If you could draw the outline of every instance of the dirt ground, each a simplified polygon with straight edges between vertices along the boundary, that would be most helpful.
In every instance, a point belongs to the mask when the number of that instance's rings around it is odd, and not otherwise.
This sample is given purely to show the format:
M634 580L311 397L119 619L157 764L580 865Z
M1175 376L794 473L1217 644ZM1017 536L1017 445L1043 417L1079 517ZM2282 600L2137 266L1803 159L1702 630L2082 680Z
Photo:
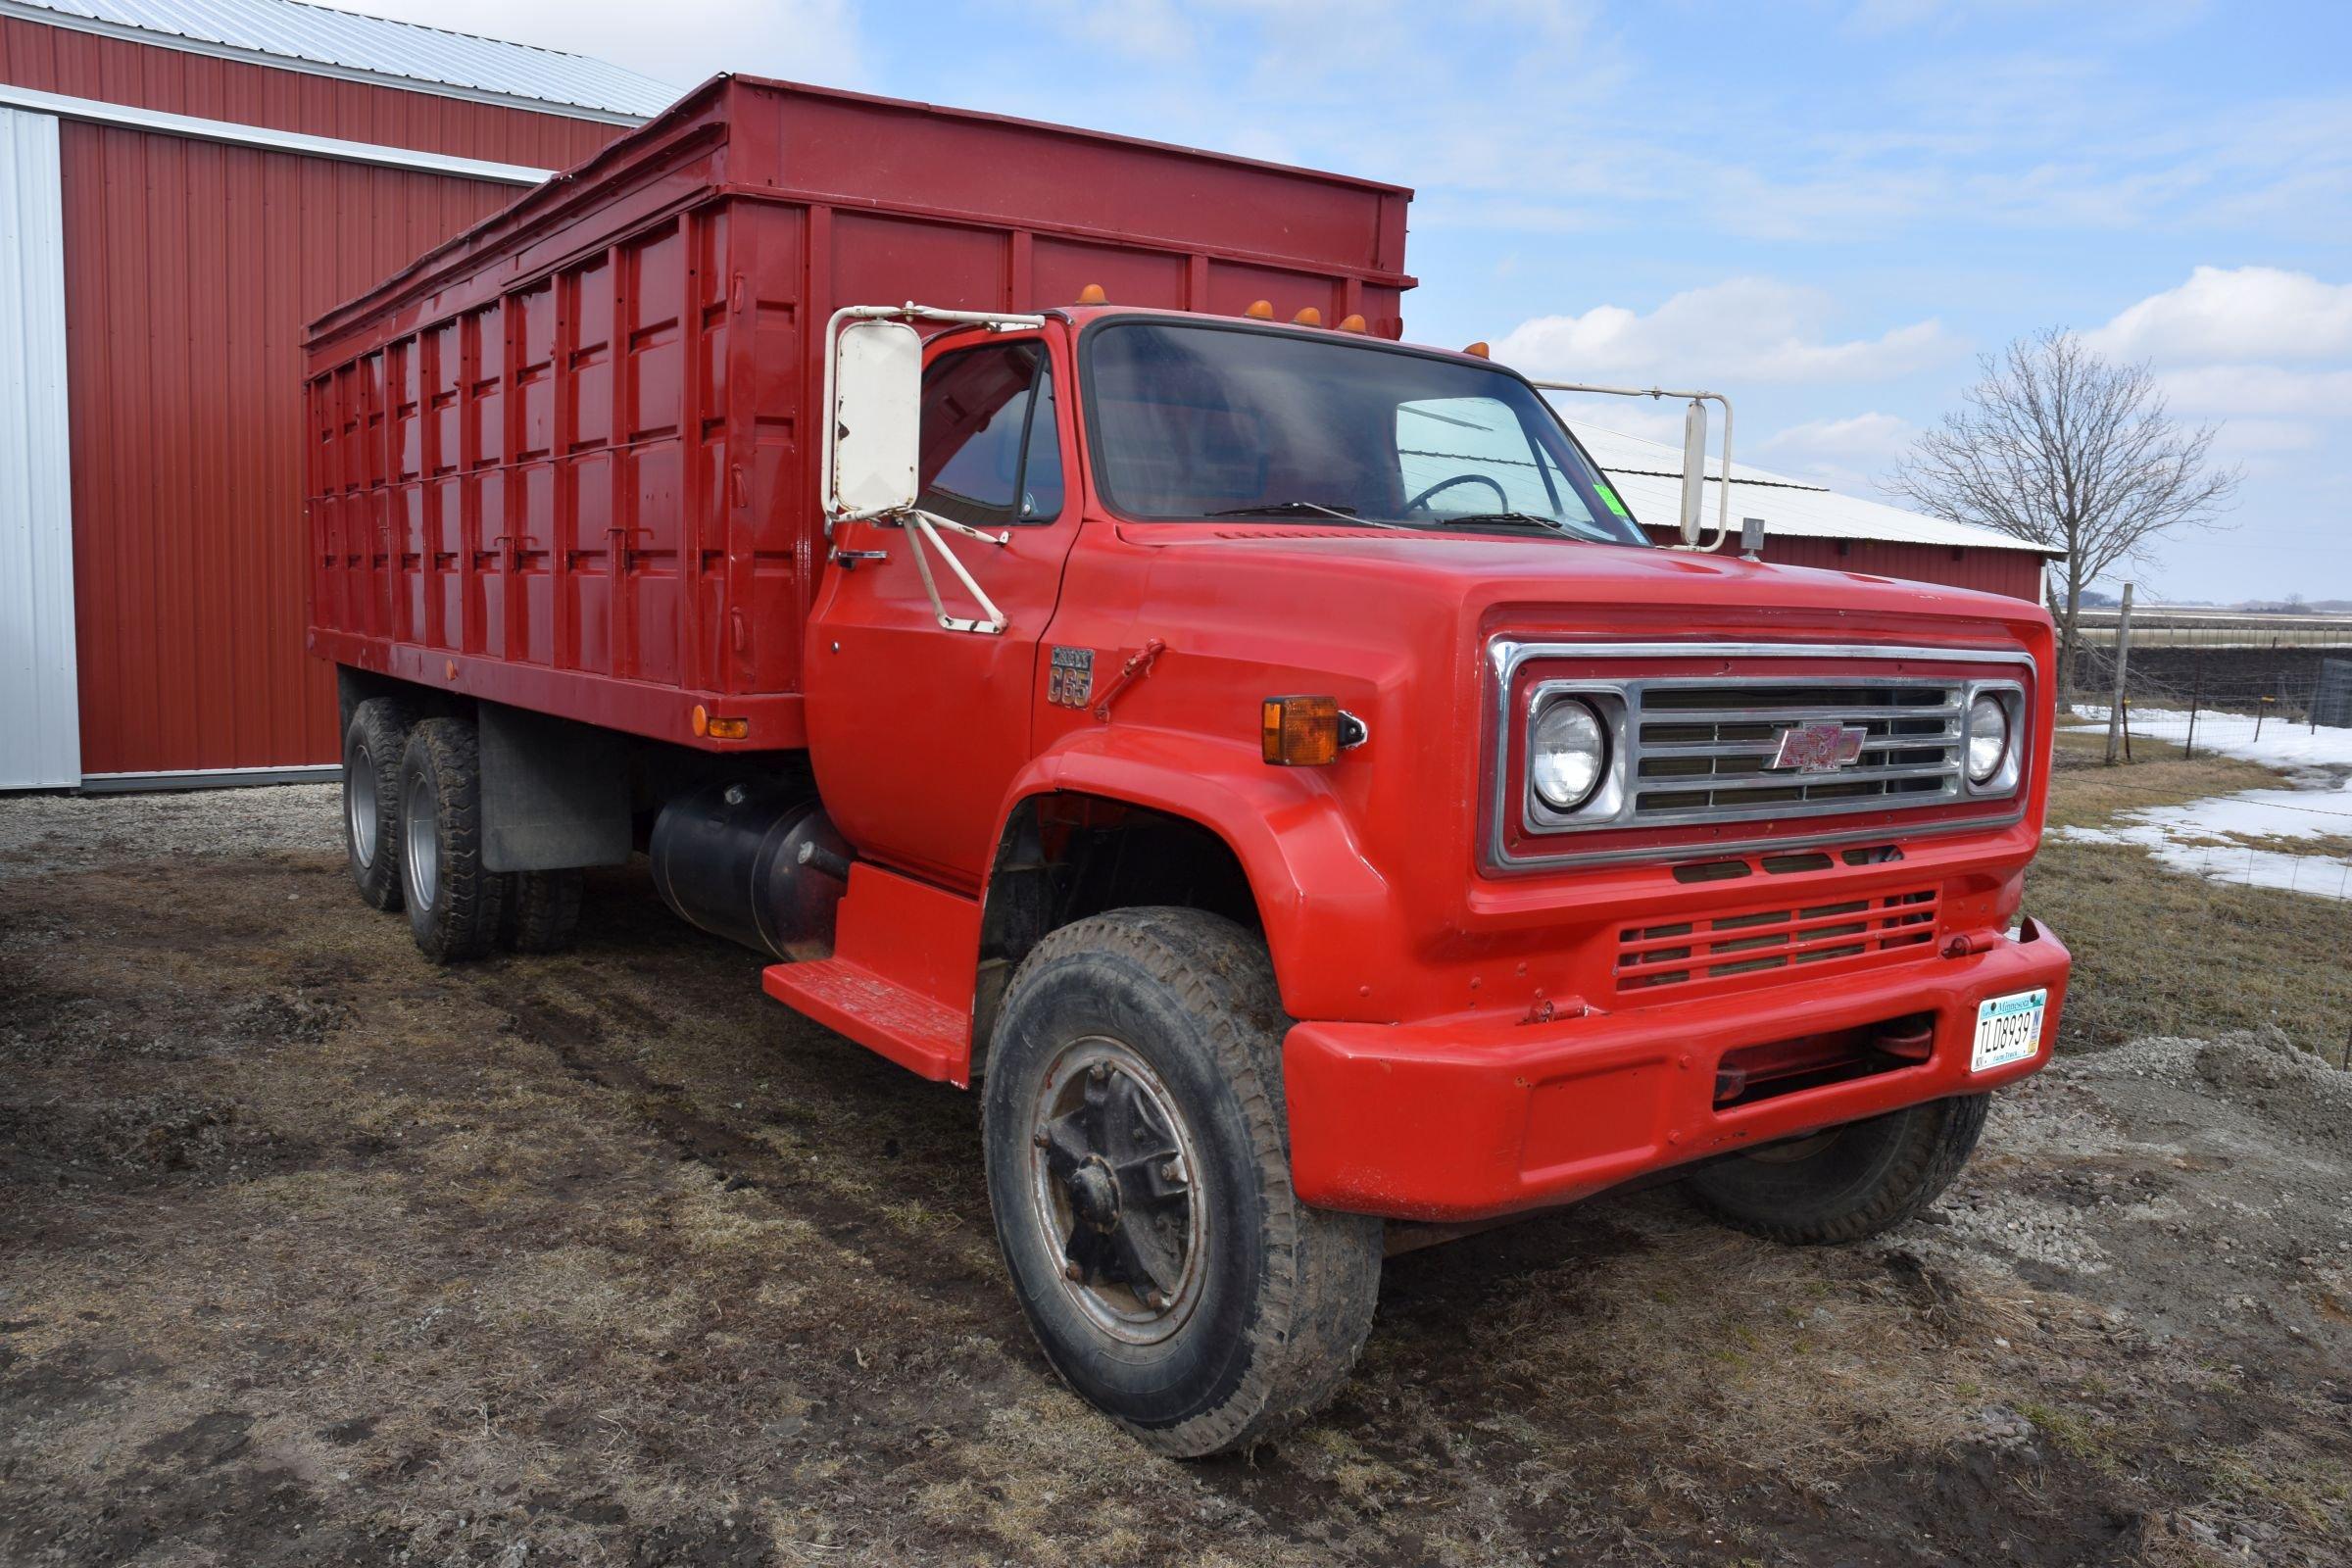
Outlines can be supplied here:
M1784 1250L1707 1226L1670 1189L1593 1204L1393 1260L1367 1357L1322 1422L1247 1456L1185 1464L1150 1457L1059 1387L1027 1337L994 1255L970 1097L914 1079L760 998L751 956L677 925L638 870L597 876L576 953L436 971L347 890L327 788L139 799L0 801L0 1561L8 1564L1522 1563L2343 1563L2352 1510L2352 1079L2270 1030L2082 1051L2000 1101L1971 1171L1923 1222L1852 1250Z

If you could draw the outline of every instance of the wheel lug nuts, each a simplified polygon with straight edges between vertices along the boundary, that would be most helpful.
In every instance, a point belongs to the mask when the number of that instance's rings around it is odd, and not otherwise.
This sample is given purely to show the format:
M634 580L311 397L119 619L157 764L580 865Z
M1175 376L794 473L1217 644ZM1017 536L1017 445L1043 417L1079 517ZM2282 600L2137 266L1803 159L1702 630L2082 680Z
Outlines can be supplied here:
M1082 1282L1084 1272L1080 1264L1074 1261L1064 1263L1063 1271L1065 1278L1073 1282Z
M1039 1149L1047 1149L1050 1145L1050 1141L1047 1135L1041 1132L1033 1135L1033 1146Z
M1160 1174L1163 1179L1171 1182L1179 1179L1181 1173L1179 1163L1174 1160L1168 1160L1160 1168Z
M1090 1069L1090 1076L1092 1080L1098 1083L1106 1081L1109 1075L1109 1068L1107 1064L1098 1062Z

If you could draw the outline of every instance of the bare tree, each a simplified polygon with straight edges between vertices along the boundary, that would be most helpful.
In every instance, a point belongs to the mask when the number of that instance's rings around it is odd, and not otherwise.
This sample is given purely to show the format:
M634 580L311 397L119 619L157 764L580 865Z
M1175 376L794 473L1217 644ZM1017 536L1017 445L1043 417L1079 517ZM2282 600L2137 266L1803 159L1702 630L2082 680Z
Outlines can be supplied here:
M1919 438L1886 487L1929 513L2065 551L2060 585L2049 583L2052 612L2058 619L2061 694L2074 690L2083 587L2123 563L2147 560L2151 545L2178 528L2214 526L2235 493L2239 472L2210 466L2214 426L2183 427L2174 420L2146 364L2110 363L2068 330L2052 329L2012 343L2001 356L1981 358L1982 378L1963 396L1963 405Z

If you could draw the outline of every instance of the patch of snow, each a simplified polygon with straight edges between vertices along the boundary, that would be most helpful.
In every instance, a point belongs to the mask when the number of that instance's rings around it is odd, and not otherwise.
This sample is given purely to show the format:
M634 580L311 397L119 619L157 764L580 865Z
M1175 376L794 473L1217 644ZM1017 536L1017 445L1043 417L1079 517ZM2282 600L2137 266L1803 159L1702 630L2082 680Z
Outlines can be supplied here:
M2352 728L2322 725L2315 727L2277 716L2265 717L2257 737L2255 720L2248 715L2203 710L2196 714L2194 741L2195 749L2283 768L2308 767L2352 767ZM2132 735L2182 744L2189 738L2190 715L2188 710L2145 708L2132 704L2128 709ZM2075 716L2087 722L2060 723L2063 729L2105 731L2110 711L2105 706L2082 706Z
M2340 900L2352 900L2352 860L2324 854L2305 855L2243 844L2242 839L2352 838L2352 777L2313 771L2295 775L2297 787L2244 791L2180 805L2127 809L2105 827L2057 827L2052 835L2075 842L2142 847L2167 867L2215 880L2282 889Z

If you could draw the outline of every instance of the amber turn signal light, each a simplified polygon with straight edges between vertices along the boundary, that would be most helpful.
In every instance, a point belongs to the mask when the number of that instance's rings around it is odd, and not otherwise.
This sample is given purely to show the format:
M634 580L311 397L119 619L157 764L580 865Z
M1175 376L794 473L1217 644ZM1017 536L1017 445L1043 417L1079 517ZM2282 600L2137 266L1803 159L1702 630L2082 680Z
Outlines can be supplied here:
M727 740L748 739L749 723L747 718L710 715L705 707L697 704L690 715L691 726L695 735Z
M1264 762L1275 765L1296 766L1325 765L1337 761L1341 748L1341 715L1335 696L1286 696L1265 699L1261 705L1261 742Z

